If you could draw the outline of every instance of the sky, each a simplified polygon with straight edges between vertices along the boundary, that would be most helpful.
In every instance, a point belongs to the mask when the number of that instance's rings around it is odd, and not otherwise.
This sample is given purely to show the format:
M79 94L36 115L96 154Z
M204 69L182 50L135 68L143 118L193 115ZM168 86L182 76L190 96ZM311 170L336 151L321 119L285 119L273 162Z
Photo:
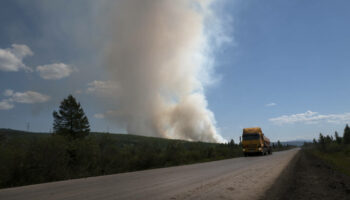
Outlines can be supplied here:
M212 35L212 37L229 38L213 52L215 83L205 88L205 94L208 106L215 116L218 132L227 140L232 138L237 141L244 127L260 126L265 134L273 141L281 140L310 139L317 137L319 133L332 134L336 131L342 133L346 123L350 121L350 99L348 75L350 71L350 27L348 23L350 2L338 0L333 1L317 0L304 1L272 0L267 1L251 0L218 0L212 5L212 9L222 25L224 35ZM101 19L109 10L107 0L97 3L93 1L42 1L6 0L0 4L0 127L41 132L52 131L52 112L58 108L60 101L71 93L78 99L89 119L92 131L126 133L124 125L108 119L108 107L113 105L110 100L103 98L103 93L114 89L102 60L103 48L109 42L104 39L111 34L104 30L106 25ZM205 29L212 28L209 23Z

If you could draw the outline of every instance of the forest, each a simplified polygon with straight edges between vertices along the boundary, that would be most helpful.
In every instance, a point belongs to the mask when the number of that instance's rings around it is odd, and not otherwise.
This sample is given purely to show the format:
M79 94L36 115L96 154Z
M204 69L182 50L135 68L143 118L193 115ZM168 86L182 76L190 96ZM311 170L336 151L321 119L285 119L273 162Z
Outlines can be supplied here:
M72 95L62 101L58 111L53 111L53 133L36 133L12 130L10 129L0 129L0 188L10 187L69 179L103 175L172 166L232 158L242 156L242 149L240 143L236 144L232 139L227 143L209 143L140 136L128 134L122 134L100 133L90 132L90 126L87 118L81 106ZM273 145L273 151L277 151L292 148L292 146L284 146L279 142Z

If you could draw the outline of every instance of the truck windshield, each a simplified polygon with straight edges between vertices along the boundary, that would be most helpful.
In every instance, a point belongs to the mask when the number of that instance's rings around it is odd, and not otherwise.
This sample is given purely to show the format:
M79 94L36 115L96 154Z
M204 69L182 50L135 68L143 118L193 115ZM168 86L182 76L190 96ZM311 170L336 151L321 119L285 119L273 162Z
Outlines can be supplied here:
M259 140L260 137L259 134L255 133L257 134L244 134L243 136L243 140Z

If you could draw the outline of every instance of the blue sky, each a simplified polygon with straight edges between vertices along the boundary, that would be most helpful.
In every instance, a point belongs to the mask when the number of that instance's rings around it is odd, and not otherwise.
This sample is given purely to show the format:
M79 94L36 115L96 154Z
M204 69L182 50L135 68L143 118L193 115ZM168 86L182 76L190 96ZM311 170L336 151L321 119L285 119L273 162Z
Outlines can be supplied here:
M266 135L273 140L311 139L321 133L333 133L336 129L341 133L346 123L350 121L350 99L348 75L350 71L350 50L349 1L298 0L294 1L282 0L261 1L257 0L219 1L215 7L232 42L224 45L215 52L215 70L217 75L221 77L220 81L206 90L209 107L214 112L221 135L227 139L233 138L237 140L243 127L258 126L262 127ZM16 48L12 44L23 44L30 48L32 55L22 47L17 47L18 51L27 53L22 60L24 66L16 71L0 70L0 102L7 102L0 105L0 127L25 130L28 122L32 131L49 131L52 125L52 111L58 107L60 101L70 93L76 96L83 106L94 131L125 132L120 126L96 115L105 111L105 107L101 103L101 99L86 92L94 86L93 81L107 79L98 56L102 53L97 50L103 43L104 34L99 31L101 25L94 23L98 7L91 2L79 1L69 4L65 1L53 2L9 0L1 2L0 13L0 50L14 52ZM45 66L59 63L67 73L56 78ZM25 66L32 68L33 72L28 72ZM26 93L28 90L39 94ZM41 71L36 66L42 66ZM95 82L95 85L103 83Z

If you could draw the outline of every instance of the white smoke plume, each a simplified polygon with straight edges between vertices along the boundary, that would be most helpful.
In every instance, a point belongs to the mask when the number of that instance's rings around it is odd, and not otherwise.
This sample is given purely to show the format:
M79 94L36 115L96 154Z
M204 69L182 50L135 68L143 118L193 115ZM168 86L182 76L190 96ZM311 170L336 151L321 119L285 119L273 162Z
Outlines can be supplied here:
M106 62L110 76L119 88L116 100L116 109L119 115L126 122L128 133L194 141L219 142L225 141L217 131L214 115L207 107L207 101L204 94L204 88L214 81L213 74L213 67L212 52L209 45L210 33L206 31L205 26L209 19L213 21L214 14L210 8L210 0L119 0L113 8L113 13L109 20L109 25L112 39L106 47Z

